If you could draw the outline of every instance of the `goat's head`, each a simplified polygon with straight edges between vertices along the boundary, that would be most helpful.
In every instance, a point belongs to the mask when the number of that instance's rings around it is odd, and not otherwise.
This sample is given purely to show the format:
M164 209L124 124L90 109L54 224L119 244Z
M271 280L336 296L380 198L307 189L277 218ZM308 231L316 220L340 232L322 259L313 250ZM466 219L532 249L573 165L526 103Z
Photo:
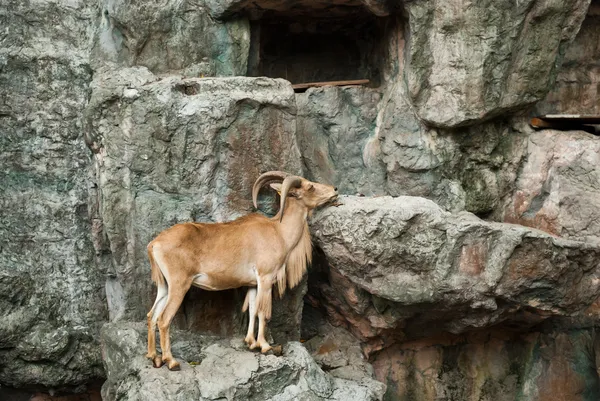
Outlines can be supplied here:
M336 200L338 196L337 189L332 186L309 181L304 178L279 171L269 171L261 175L256 181L253 187L252 195L255 208L257 208L257 199L260 188L268 184L274 189L279 192L281 197L280 206L280 221L282 219L287 197L293 197L302 202L308 210L310 210Z

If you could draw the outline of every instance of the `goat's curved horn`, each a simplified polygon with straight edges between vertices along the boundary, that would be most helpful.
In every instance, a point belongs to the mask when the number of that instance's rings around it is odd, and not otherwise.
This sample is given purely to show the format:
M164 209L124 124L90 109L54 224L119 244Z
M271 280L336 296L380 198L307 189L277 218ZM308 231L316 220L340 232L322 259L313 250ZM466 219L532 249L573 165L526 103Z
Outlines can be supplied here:
M281 195L280 206L280 222L282 221L287 195L291 188L297 188L301 186L303 178L298 176L287 176L283 182L280 197Z
M253 186L252 192L252 196L254 207L258 209L257 202L258 194L261 188L267 184L273 182L280 182L284 181L289 174L281 171L269 171L260 175L255 182Z

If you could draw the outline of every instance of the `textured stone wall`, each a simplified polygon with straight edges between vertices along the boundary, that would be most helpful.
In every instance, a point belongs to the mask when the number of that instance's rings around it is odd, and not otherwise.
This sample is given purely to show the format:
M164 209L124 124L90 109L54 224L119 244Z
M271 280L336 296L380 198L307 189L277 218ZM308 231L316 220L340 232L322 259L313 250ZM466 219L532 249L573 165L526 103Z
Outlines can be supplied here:
M377 356L374 365L378 378L388 384L388 394L394 394L389 399L400 400L463 400L472 399L505 401L520 400L556 400L591 401L600 398L600 383L597 372L600 345L596 332L576 329L568 330L547 329L523 334L499 330L469 334L461 337L441 336L422 341L408 342L400 346L396 346Z
M0 383L5 386L76 387L104 376L97 338L98 330L107 317L103 275L96 269L92 244L92 226L89 216L88 192L93 185L89 152L82 139L81 115L87 102L92 71L87 61L87 53L92 34L90 27L94 20L94 8L83 2L53 2L3 1L0 7L0 24L3 32L0 37L0 205L0 310L3 322L0 329Z
M600 114L600 105L598 101L600 78L600 70L598 64L598 58L600 54L600 2L593 0L590 5L589 10L576 37L571 45L567 47L562 65L559 71L555 83L545 99L535 105L536 109L539 113L568 113L579 114L583 112L587 114Z
M130 322L143 320L154 298L144 246L161 230L180 221L224 221L251 211L250 186L261 171L279 169L338 186L347 204L318 213L312 222L317 260L306 282L275 305L271 330L275 341L299 340L304 293L312 308L338 327L329 333L305 314L303 333L312 333L307 346L322 370L294 342L279 363L271 357L252 357L247 362L257 366L216 390L200 386L189 391L215 398L254 391L262 398L292 399L300 394L326 400L349 397L342 387L356 388L363 399L382 399L384 388L372 383L373 373L387 385L386 399L540 399L596 399L598 391L596 336L599 289L600 138L583 132L533 131L526 120L534 112L597 113L598 0L483 1L479 2L439 1L202 1L5 0L0 3L0 315L4 318L0 334L0 385L25 389L79 391L110 374L103 393L109 398L133 393L155 379L167 382L165 398L182 390L163 373L145 376L141 359L132 374L116 368L144 344ZM378 26L367 47L373 50L365 70L377 77L370 86L313 88L297 94L282 77L248 77L257 61L252 26L263 18L357 18L361 15ZM184 302L175 324L189 331L238 336L245 322L240 310L243 289L211 294L193 289ZM190 349L185 341L175 357L210 356L200 372L226 354L232 365L244 363L249 355L225 344ZM274 389L259 387L267 370L288 384ZM275 199L265 190L260 207L272 213ZM301 28L326 38L318 24ZM104 351L100 352L99 331L106 322ZM364 359L356 371L349 362L368 357L376 370ZM308 389L309 383L322 383L322 394ZM489 337L471 334L482 329Z

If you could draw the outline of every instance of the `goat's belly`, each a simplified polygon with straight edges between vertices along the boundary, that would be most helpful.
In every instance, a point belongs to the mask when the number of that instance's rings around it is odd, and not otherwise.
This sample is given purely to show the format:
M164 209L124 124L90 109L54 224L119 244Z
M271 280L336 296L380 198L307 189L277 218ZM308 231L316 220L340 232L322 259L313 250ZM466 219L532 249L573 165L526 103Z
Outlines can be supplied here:
M192 285L193 285L202 289L212 291L218 291L247 286L256 286L256 279L251 277L243 278L243 279L231 277L220 277L216 278L204 273L200 273L195 276Z

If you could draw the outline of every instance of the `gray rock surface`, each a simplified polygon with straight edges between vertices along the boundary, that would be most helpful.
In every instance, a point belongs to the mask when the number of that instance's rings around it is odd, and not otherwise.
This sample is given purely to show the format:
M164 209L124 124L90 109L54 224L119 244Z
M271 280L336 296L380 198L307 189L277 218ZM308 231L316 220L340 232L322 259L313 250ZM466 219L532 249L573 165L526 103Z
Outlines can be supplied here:
M284 349L283 356L265 355L248 351L241 340L223 340L176 330L172 332L174 356L183 361L181 371L171 372L165 367L156 370L145 357L145 328L142 324L120 323L105 325L102 331L102 346L107 378L102 390L103 399L107 401L121 399L132 400L172 400L177 399L224 400L270 400L274 401L295 400L381 400L386 386L368 377L356 382L330 376L319 368L306 349L299 342L289 342Z
M241 19L218 23L211 19L206 9L205 1L171 0L155 3L139 0L117 1L101 1L91 60L95 67L111 62L121 66L144 66L156 73L176 72L192 77L246 75L250 36L248 20Z
M297 122L297 137L308 178L316 181L335 184L341 193L352 194L359 192L369 194L383 194L385 179L385 170L382 162L377 162L372 166L365 166L363 159L363 151L368 140L374 135L373 130L377 116L377 106L381 98L380 90L363 87L326 87L324 88L313 88L303 93L295 94L298 111Z
M88 190L91 184L89 151L81 139L82 124L80 118L87 101L88 87L92 72L86 62L86 47L91 34L88 24L93 18L93 9L81 1L62 2L3 1L0 8L0 162L0 309L3 323L0 327L0 383L5 386L73 389L103 376L97 333L101 324L107 318L103 275L95 267L90 221L88 217Z
M366 379L374 378L374 370L372 366L365 357L362 351L360 341L346 330L340 327L335 327L326 323L318 326L318 334L308 340L304 344L306 348L311 354L319 366L325 371L335 377L360 382Z
M598 399L600 395L600 383L598 379L597 369L600 353L600 341L595 329L572 329L544 327L525 334L499 328L491 331L475 332L460 336L441 336L391 347L381 352L375 358L374 365L378 378L388 383L385 399L431 401L438 400L466 400L470 399L508 401L520 400L529 401L558 400L584 401Z
M537 228L561 237L583 240L597 241L600 236L600 168L600 138L581 131L562 132L548 129L529 135L526 157L515 185L514 193L505 206L501 218L505 221Z
M600 14L600 4L599 0L592 0L588 12L576 37L571 45L566 49L564 59L555 83L545 99L535 105L535 111L540 114L561 113L570 114L600 114L600 105L598 101L600 81L600 68L597 61L600 56Z
M547 0L526 0L515 3L510 0L473 2L467 7L456 1L432 1L419 0L406 3L410 36L408 44L405 76L407 81L411 100L420 118L428 124L439 127L455 127L474 123L533 104L545 97L554 81L567 45L576 35L586 14L590 0L570 0L558 2Z
M534 324L550 316L576 316L582 314L600 294L600 242L586 243L556 238L543 232L515 225L485 222L468 213L449 214L429 200L416 197L384 197L371 198L345 197L341 199L342 206L327 208L316 214L311 225L317 244L323 249L328 265L328 282L315 283L323 304L333 321L351 328L352 332L375 349L400 339L430 335L444 331L459 333L511 320L528 324Z
M352 195L359 193L366 195L419 196L431 199L450 212L466 210L486 216L503 208L503 201L511 196L517 175L527 148L527 137L533 133L522 118L484 123L476 127L461 128L451 131L429 128L423 125L413 113L402 84L396 82L382 91L360 87L329 87L312 89L296 95L298 111L297 124L297 137L308 178L332 183L339 187L341 193Z

